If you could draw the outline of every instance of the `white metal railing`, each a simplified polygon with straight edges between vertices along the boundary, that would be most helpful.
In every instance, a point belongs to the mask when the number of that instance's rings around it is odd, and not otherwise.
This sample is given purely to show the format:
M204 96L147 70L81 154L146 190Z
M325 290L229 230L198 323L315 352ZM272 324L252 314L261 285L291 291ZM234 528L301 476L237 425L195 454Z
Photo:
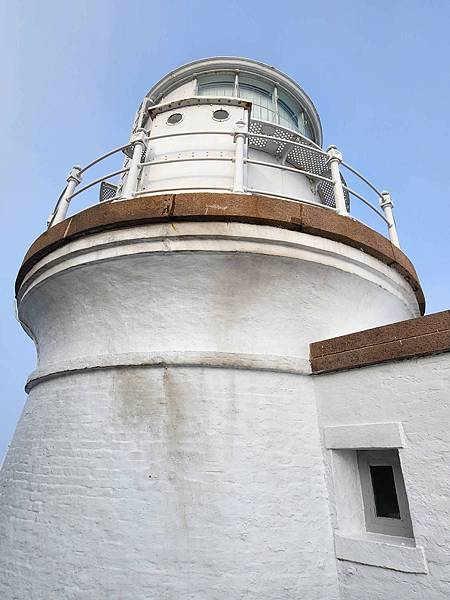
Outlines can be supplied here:
M65 219L71 200L83 192L100 183L119 175L127 174L125 181L117 196L107 201L123 200L148 193L159 193L192 190L220 190L238 193L256 193L268 196L285 198L292 201L320 206L344 216L349 216L349 196L356 198L371 209L387 226L389 239L395 246L400 247L393 212L393 203L389 193L378 189L364 176L351 166L342 160L342 156L335 146L330 146L327 151L296 131L294 139L251 132L244 121L237 121L234 131L203 131L177 132L153 136L142 129L137 132L131 142L110 151L83 167L76 166L71 169L67 178L67 185L62 192L48 221L49 228ZM231 187L218 186L167 187L154 189L138 189L140 174L144 168L164 164L187 162L204 162L206 161L227 161L234 164L233 183ZM248 165L256 165L304 175L319 185L326 185L332 190L334 199L332 207L317 203L304 199L246 187L246 172ZM198 135L226 135L234 137L234 157L181 157L158 160L142 160L148 144L157 140ZM79 188L84 173L103 160L123 150L130 158L127 166L98 178ZM246 148L252 140L264 140L281 145L282 151L276 163L247 158ZM364 196L347 185L341 173L343 167L370 188L378 197L381 210ZM320 157L319 167L305 169L286 165L289 153L296 150Z
M119 171L114 172L97 179L86 186L80 188L75 192L76 187L81 183L83 174L93 166L111 156L132 146L133 145L129 143L110 151L92 161L83 168L77 165L71 169L67 177L67 184L58 199L53 212L49 215L47 223L49 228L54 225L65 219L69 206L71 200L77 195L99 183L118 175ZM119 170L123 173L128 171L128 169Z

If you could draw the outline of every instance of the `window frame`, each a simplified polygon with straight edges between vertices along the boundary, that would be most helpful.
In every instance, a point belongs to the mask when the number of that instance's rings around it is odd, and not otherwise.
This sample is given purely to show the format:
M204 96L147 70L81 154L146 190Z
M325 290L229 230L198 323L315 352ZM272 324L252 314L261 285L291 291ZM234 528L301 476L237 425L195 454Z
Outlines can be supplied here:
M394 450L357 450L357 456L358 468L360 476L365 522L367 532L409 538L413 538L413 532L407 496L398 451ZM388 466L392 468L397 499L401 519L386 517L381 517L377 515L373 485L370 470L370 466Z
M230 112L224 108L214 108L211 114L213 120L219 123L222 123L229 120L231 116ZM215 114L220 112L221 113L226 113L226 116L223 118L218 118Z
M183 121L184 117L183 113L179 112L171 112L167 118L166 119L166 125L171 127L179 125L182 121ZM170 122L170 118L176 115L180 115L181 118L178 121L174 122Z

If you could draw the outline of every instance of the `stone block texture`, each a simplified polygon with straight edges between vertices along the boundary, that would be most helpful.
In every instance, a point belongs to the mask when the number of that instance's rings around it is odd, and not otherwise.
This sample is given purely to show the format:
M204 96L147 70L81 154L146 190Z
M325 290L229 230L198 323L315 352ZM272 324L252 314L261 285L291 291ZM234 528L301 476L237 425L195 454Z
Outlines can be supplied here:
M161 599L223 600L233 598L282 600L306 597L312 600L339 598L322 454L311 386L306 376L199 368L140 368L68 375L35 386L31 392L0 477L3 493L0 520L0 572L0 598L5 599Z

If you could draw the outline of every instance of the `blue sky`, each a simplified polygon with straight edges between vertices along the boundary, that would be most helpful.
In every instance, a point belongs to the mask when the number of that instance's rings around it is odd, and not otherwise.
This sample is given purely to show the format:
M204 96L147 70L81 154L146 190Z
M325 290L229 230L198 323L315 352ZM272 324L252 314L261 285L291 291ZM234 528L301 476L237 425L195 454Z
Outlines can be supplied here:
M13 317L13 282L26 249L45 228L46 219L64 183L66 173L73 164L82 164L127 140L134 112L150 86L168 71L188 61L212 55L240 55L264 61L288 73L309 93L321 114L325 145L336 143L346 159L393 196L402 249L411 257L420 275L427 299L427 313L450 308L449 290L450 142L450 44L449 40L450 4L447 0L365 0L328 0L271 2L248 0L214 2L169 0L158 1L79 0L75 2L0 0L0 50L1 72L0 119L2 180L0 200L1 222L1 289L0 371L3 391L0 404L0 459L5 452L26 398L23 388L27 375L35 368L34 347Z

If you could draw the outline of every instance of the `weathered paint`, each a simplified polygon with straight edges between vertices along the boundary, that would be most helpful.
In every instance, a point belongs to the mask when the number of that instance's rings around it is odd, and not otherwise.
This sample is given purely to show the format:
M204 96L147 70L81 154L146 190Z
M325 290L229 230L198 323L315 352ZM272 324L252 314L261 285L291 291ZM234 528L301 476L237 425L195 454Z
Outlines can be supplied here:
M96 233L70 242L42 258L28 273L19 294L19 316L38 344L38 368L30 380L30 395L2 471L2 498L0 522L0 595L5 598L197 598L338 599L339 593L326 474L314 392L315 381L308 371L309 342L417 315L419 310L413 291L398 272L355 248L307 234L259 225L205 222L149 225Z

